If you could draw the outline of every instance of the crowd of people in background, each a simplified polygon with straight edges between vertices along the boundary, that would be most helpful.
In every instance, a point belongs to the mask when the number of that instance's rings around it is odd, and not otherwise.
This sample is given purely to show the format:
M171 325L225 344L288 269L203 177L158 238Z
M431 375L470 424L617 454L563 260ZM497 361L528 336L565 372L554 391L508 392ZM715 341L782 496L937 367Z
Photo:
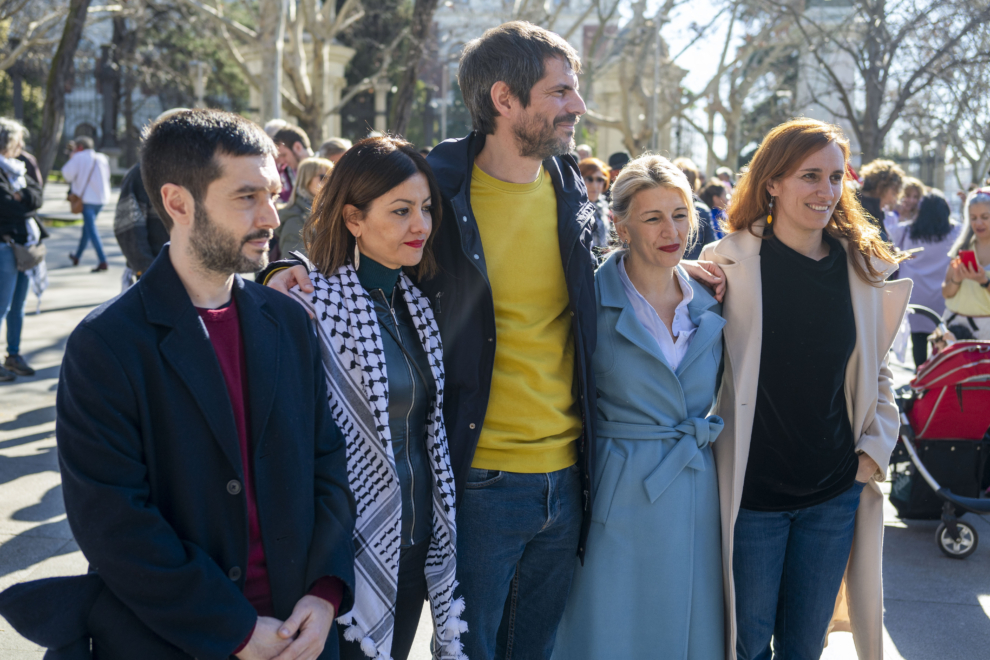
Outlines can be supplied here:
M971 190L957 222L945 197L885 159L852 169L849 144L838 126L797 118L772 129L739 173L722 166L708 179L690 158L602 153L573 141L585 104L578 91L580 57L560 35L515 21L491 30L465 47L457 79L476 130L428 149L385 134L313 145L305 131L280 119L260 126L227 112L176 108L160 115L146 131L140 160L122 180L113 229L126 261L121 294L87 317L69 337L59 385L57 434L69 524L93 571L11 592L0 604L36 614L38 628L76 631L61 650L92 647L100 658L408 658L424 604L433 618L433 657L452 660L641 658L663 653L688 660L817 658L835 625L852 631L861 660L883 658L882 491L899 424L887 357L909 300L941 313L951 332L936 339L990 338L990 187ZM42 182L24 153L24 127L0 118L0 311L6 319L8 353L0 381L33 374L20 352L29 247L41 245ZM83 229L73 266L92 241L101 272L109 267L95 220L110 194L109 163L80 137L61 172L81 206ZM910 317L915 366L927 361L935 323Z

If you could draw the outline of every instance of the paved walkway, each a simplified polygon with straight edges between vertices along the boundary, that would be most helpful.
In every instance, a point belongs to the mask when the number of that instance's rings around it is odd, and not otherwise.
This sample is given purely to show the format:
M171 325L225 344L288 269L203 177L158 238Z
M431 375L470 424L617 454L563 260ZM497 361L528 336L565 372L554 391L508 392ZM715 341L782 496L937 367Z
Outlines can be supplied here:
M97 221L110 266L108 273L89 273L97 258L90 248L77 268L70 267L66 255L76 247L81 227L52 228L49 249L50 287L42 299L41 313L35 316L33 295L29 300L21 352L38 371L37 376L0 384L0 590L20 581L85 572L87 563L74 542L64 513L54 435L55 393L64 344L70 332L91 309L119 293L123 259L112 234L113 203L106 206ZM970 516L984 540L975 554L964 562L944 558L933 541L936 522L899 521L888 504L884 554L886 658L896 660L966 659L990 657L990 522ZM20 637L0 618L0 660L39 660L44 651ZM827 660L856 660L850 634L834 634L823 658ZM48 185L45 213L68 212L64 186ZM424 618L411 660L427 660L430 627L424 607ZM898 382L906 382L908 371L898 370Z

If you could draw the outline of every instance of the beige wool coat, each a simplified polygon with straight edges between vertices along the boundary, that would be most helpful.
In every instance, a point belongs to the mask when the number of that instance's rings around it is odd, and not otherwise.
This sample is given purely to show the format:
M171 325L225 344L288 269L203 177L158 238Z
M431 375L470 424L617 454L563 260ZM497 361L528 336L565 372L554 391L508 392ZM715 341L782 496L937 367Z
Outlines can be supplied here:
M849 258L849 279L857 340L845 372L845 396L857 448L872 457L880 468L864 489L857 513L852 547L830 630L851 631L860 660L882 659L883 594L882 585L883 496L876 482L885 480L889 458L898 437L899 415L894 399L887 355L908 305L912 284L909 280L886 282L881 287L868 284L855 271ZM761 238L746 231L737 231L706 247L701 258L719 263L727 278L727 294L723 305L724 327L724 372L714 412L725 420L725 427L714 447L720 494L724 592L726 596L726 658L736 660L735 594L732 573L733 533L741 499L753 425L762 345L762 287L760 261ZM896 267L876 260L873 264L887 277ZM753 230L761 234L764 226L761 221Z

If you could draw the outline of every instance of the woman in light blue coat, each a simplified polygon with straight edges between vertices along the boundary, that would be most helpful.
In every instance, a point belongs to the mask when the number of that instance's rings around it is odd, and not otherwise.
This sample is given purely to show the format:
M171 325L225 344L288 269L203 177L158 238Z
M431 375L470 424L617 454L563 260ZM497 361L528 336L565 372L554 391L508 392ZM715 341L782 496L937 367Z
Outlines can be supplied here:
M553 656L554 660L630 659L711 660L725 657L723 585L718 488L711 447L722 428L722 420L710 414L721 367L723 320L718 302L701 286L691 281L678 264L697 224L686 177L662 157L645 155L626 166L614 184L612 205L617 233L626 248L612 253L595 275L598 312L598 341L593 363L598 390L595 495L585 563L577 568Z

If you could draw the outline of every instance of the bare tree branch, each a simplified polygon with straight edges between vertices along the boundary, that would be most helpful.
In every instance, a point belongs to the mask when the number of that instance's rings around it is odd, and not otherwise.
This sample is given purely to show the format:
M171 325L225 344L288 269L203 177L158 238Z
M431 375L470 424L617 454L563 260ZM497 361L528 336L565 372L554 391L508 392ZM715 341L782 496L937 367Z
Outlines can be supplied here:
M197 9L221 25L234 31L237 36L242 39L249 42L258 39L259 35L256 31L238 22L223 16L222 11L209 6L202 3L197 0L180 0Z
M386 75L391 64L392 58L396 49L409 32L409 28L405 27L383 50L383 57L382 64L376 72L348 88L342 95L341 100L335 106L325 113L326 117L340 112L344 106L360 93L376 83L380 79Z

